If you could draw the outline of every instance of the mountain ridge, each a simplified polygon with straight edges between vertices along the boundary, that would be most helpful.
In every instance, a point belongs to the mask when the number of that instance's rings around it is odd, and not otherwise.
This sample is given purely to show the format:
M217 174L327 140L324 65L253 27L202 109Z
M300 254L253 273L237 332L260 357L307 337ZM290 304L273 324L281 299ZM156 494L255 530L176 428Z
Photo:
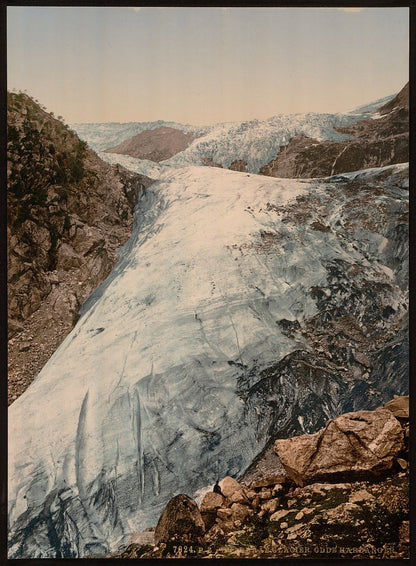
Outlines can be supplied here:
M162 162L161 165L178 167L192 165L204 165L209 162L215 163L227 168L232 167L233 162L245 163L248 171L256 173L276 156L282 144L287 144L292 137L301 134L324 140L328 139L338 141L347 139L351 136L336 130L334 126L347 126L369 116L387 100L391 100L394 95L345 113L324 114L326 113L302 113L287 115L279 114L264 120L255 119L238 122L228 122L198 127L169 122L110 124L73 124L72 126L96 151L101 151L125 141L133 135L148 130L148 135L160 126L172 127L197 136L196 140L185 150ZM110 153L101 157L113 161L117 159L116 155ZM149 166L143 162L144 167L141 171L146 174Z
M408 161L409 157L409 83L407 83L398 95L379 108L373 116L358 121L347 127L334 127L337 131L351 136L350 140L340 141L321 141L300 136L293 137L287 145L281 148L276 158L261 168L260 172L266 175L291 178L296 177L306 178L333 175L364 168L384 166Z

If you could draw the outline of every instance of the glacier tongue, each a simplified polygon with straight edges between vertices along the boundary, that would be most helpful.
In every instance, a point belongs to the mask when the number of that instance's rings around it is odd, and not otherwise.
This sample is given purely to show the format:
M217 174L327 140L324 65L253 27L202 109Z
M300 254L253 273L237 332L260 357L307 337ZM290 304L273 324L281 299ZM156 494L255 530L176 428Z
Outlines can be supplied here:
M30 387L9 409L9 556L37 558L85 556L109 552L133 532L155 524L162 508L173 495L183 492L190 494L223 476L240 474L263 448L272 435L303 430L315 431L324 421L355 404L361 408L375 404L392 393L406 392L408 371L402 359L407 338L397 339L406 312L405 265L406 233L396 231L406 206L405 165L371 171L360 186L360 176L306 181L279 179L194 165L185 169L163 170L136 207L133 233L110 277L88 298L78 323ZM363 203L384 211L384 217L362 222ZM383 347L393 361L401 359L403 366L386 371ZM370 358L369 366L357 364L353 354L361 348ZM321 337L331 324L340 334L332 344ZM367 329L360 337L348 316ZM369 341L378 344L372 354Z

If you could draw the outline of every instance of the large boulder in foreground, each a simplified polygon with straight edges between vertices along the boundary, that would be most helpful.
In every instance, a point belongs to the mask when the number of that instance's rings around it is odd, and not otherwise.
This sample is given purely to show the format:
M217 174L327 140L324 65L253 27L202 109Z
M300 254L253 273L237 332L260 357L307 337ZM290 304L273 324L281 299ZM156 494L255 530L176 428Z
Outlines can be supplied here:
M388 409L380 408L373 411L361 411L344 414L331 421L322 429L315 434L294 437L275 441L274 448L288 475L300 486L324 479L328 480L340 477L349 479L375 475L391 468L395 459L402 449L404 445L402 428L399 422Z
M155 544L161 543L170 544L174 543L183 544L202 544L205 531L205 525L200 512L196 503L193 499L184 494L180 494L171 499L162 513L155 530Z

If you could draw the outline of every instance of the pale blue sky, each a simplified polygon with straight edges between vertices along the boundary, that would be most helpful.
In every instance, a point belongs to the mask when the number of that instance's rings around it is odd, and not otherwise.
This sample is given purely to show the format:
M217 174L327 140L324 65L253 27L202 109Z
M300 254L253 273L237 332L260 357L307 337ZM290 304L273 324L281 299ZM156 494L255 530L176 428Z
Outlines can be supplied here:
M63 115L67 122L148 121L160 119L195 124L266 118L276 114L308 111L327 112L342 111L399 91L408 79L408 8L368 8L352 11L330 8L168 8L8 7L8 88L24 89L57 115Z

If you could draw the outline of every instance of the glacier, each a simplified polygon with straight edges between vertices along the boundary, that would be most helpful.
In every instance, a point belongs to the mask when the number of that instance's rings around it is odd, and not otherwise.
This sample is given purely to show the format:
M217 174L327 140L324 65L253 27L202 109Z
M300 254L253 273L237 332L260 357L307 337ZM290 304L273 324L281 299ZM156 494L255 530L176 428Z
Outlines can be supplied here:
M322 179L301 180L279 179L209 167L159 167L157 180L145 190L136 206L131 237L121 250L119 261L106 281L86 300L78 323L27 390L9 408L9 558L63 558L100 556L127 542L132 533L155 524L168 499L179 493L191 494L227 475L238 477L273 437L319 429L326 420L349 410L374 408L395 394L408 393L407 340L407 238L408 164L402 164Z
M372 113L395 96L391 95L358 108L342 113L319 113L279 114L264 120L253 119L248 121L219 123L207 126L194 126L165 121L120 123L82 124L72 124L71 128L95 150L99 152L102 159L111 163L119 163L132 168L137 172L150 176L151 171L155 172L155 166L164 166L183 167L191 165L205 165L204 160L208 158L228 169L234 160L245 160L248 171L258 173L260 168L276 157L281 147L287 145L292 137L302 135L319 140L343 141L352 137L334 130L338 127L347 127L360 120L372 117ZM192 133L198 137L186 149L160 164L151 165L151 162L117 154L108 154L104 151L146 130L151 130L162 126L166 126ZM156 173L161 170L156 167Z

